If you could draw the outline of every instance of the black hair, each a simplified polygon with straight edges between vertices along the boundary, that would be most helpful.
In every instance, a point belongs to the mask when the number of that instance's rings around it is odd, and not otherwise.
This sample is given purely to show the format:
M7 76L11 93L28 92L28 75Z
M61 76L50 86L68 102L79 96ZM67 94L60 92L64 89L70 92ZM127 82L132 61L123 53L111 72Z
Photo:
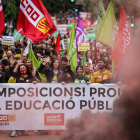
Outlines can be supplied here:
M4 66L9 66L9 61L5 59L4 58L1 62L1 64L4 64Z
M19 64L18 71L19 75L20 73L20 68L22 65L26 67L27 71L27 75L31 76L32 75L28 67L29 66L24 65L26 64L21 64L20 66Z
M17 54L21 54L21 49L20 48L16 48L15 50Z
M55 44L54 45L53 43L52 48L55 48Z
M12 54L15 54L15 50L12 50Z
M76 74L77 72L77 71L79 67L83 69L83 66L82 65L78 65L76 68Z
M57 56L57 51L55 50L51 50L52 54L56 56Z
M41 56L43 56L43 52L41 49L38 51L36 52L41 54Z
M45 51L45 56L50 56L50 51L51 50L47 49Z
M101 61L103 61L105 65L105 62L106 64L105 59L101 58L100 58L99 57L98 62Z
M64 54L67 55L68 51L67 53L66 49Z
M25 40L24 43L23 43L25 47L27 46L27 42Z
M1 50L0 48L0 54L4 53L3 52L2 48Z
M67 58L65 57L61 57L60 62L65 61L63 62L68 62Z

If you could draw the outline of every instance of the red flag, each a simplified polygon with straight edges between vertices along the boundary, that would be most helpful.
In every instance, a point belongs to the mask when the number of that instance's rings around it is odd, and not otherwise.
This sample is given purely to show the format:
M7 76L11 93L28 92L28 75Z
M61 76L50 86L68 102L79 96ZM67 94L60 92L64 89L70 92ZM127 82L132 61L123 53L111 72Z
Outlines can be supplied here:
M120 19L119 29L116 41L116 43L111 56L111 59L115 61L115 64L122 60L124 57L128 52L131 44L131 40L130 36L129 27L127 20L127 19L124 9L123 5L121 3Z
M57 39L53 36L53 44L56 44Z
M3 32L5 28L5 24L3 11L2 4L1 0L0 1L0 38L2 38L2 35L1 35Z
M18 16L17 25L16 29L23 35L27 36L28 37L35 43L39 42L39 41L43 40L53 34L56 30L56 28L48 12L43 4L41 0L21 0L19 12Z
M57 42L55 46L55 50L57 51L57 54L59 54L60 48L60 31L57 38Z
M56 23L58 24L57 18L57 14L55 12Z

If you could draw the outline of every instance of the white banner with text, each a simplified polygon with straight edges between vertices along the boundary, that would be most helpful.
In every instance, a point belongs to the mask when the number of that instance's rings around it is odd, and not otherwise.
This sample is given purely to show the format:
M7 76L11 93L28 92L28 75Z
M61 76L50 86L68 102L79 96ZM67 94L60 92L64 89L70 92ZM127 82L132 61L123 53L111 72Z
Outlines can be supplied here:
M83 84L64 84L66 85L59 84L55 84L41 83L37 84L27 83L17 83L9 84L0 84L0 130L62 130L66 129L66 121L77 117L81 114L82 110L89 109L93 112L97 112L110 111L114 109L114 103L115 99L120 97L121 93L119 86L114 84L105 85L97 84L89 84L91 85Z

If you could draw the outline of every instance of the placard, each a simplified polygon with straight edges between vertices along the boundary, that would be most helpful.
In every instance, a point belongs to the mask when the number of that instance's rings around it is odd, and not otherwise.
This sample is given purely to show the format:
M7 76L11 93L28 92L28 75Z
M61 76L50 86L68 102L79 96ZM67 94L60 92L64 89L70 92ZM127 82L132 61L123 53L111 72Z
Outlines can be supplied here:
M2 42L3 45L14 45L14 37L12 36L1 36L3 37Z
M70 39L63 39L62 42L62 46L64 50L68 50L69 43Z
M90 50L90 43L79 43L78 46L78 51L85 51Z

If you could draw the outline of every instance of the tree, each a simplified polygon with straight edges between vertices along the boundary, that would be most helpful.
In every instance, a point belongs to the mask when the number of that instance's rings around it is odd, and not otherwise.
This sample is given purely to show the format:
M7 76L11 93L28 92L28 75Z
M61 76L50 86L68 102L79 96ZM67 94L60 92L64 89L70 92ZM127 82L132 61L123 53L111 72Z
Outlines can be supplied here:
M42 0L43 3L50 14L53 15L56 13L59 13L61 11L67 11L69 9L74 9L75 5L75 3L73 3L69 0L57 0L57 3L56 0ZM5 22L10 21L8 20L13 20L14 22L15 23L16 23L18 15L20 3L21 0L2 0L2 2L4 13Z
M5 22L6 22L10 20L11 20L15 21L17 18L19 7L19 5L17 8L17 4L20 3L20 0L2 0L3 9L4 13Z
M133 16L136 18L140 16L140 3L137 1L134 2L134 0L113 0L114 11L117 19L119 19L120 15L121 2L123 3L126 14L126 15ZM97 17L98 14L99 0L84 0L85 7L85 11L88 12L94 13L92 14L94 15L92 16ZM106 10L110 2L110 0L102 0L105 10Z

